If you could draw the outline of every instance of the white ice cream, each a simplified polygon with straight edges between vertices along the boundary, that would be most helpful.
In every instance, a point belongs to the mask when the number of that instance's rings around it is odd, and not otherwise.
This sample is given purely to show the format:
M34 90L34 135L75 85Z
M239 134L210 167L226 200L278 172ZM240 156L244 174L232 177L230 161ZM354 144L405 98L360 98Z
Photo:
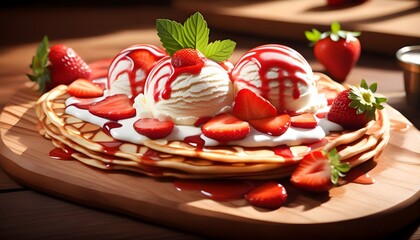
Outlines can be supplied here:
M175 124L186 125L192 125L199 119L205 117L211 117L219 113L229 111L232 105L234 95L232 83L226 71L218 64L210 60L206 60L205 65L198 74L183 73L172 79L174 73L174 69L168 57L155 66L150 73L146 81L145 90L144 94L138 95L135 99L134 106L142 117L149 116L162 120L172 120ZM167 97L168 92L171 92Z
M279 111L284 110L297 113L310 112L314 113L318 109L325 107L328 104L326 98L318 93L312 70L310 66L304 58L296 51L288 47L280 45L264 45L253 49L246 53L237 63L232 72L232 76L236 92L243 88L248 88L269 100Z

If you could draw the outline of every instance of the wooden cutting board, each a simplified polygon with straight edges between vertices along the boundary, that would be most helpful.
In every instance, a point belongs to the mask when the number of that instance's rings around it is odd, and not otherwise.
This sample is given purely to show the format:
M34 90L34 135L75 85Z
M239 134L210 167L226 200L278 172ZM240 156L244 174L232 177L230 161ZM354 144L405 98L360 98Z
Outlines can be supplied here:
M324 195L306 194L296 190L290 192L288 203L279 209L272 211L255 208L247 204L243 199L221 202L208 199L194 192L183 191L179 192L175 187L172 180L155 179L136 174L121 172L111 172L94 169L76 161L55 160L49 157L49 151L54 148L50 141L40 136L35 128L37 121L34 110L34 105L40 94L26 86L13 97L0 115L0 166L18 182L34 189L78 203L97 207L126 214L166 226L174 227L204 235L219 237L241 237L246 238L277 237L290 237L294 239L303 239L310 237L317 239L333 239L339 236L346 238L362 237L363 239L380 237L397 230L419 217L420 181L420 133L402 115L391 107L387 107L393 126L390 142L376 162L372 161L367 162L366 168L374 167L369 173L376 182L369 185L351 183L335 189Z

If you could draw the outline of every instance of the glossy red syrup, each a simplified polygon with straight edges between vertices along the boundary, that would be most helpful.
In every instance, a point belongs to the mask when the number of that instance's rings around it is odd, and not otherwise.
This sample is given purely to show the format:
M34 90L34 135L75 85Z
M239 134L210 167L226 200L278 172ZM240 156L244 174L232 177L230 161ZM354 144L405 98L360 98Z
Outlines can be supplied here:
M375 183L375 180L367 173L363 171L356 168L348 172L344 178L344 179L345 182L349 182L361 184L371 184Z
M167 55L163 50L155 46L151 45L143 44L138 44L140 45L135 45L123 50L120 54L116 56L112 63L110 67L110 73L114 71L119 61L131 61L131 68L125 70L118 73L116 77L117 78L126 73L129 77L131 92L133 98L137 96L138 94L143 92L144 86L147 76L150 72L154 65L161 59ZM136 79L136 74L138 70L142 70L145 74L144 78L140 79ZM112 79L108 78L108 86L112 85L111 84L110 80Z
M117 141L104 141L100 142L95 142L99 144L100 144L103 148L104 153L111 155L115 155L115 153L119 151L119 147L123 144L123 142Z
M279 69L278 74L278 78L273 80L277 80L279 85L279 101L278 106L283 107L286 93L286 90L292 88L292 97L297 100L301 95L298 84L307 85L305 81L296 75L296 73L307 74L303 66L307 64L306 60L301 55L296 53L294 50L282 45L264 45L259 47L252 49L239 60L231 74L233 81L241 82L250 87L259 89L262 97L269 99L269 94L271 90L269 84L271 80L267 78L267 73L273 68ZM261 82L261 87L254 86L246 80L240 77L241 70L248 62L252 62L259 67L259 71L258 71ZM292 85L293 86L286 86L289 79ZM288 73L287 75L283 74L284 71Z
M173 183L178 191L195 191L208 198L218 201L226 201L238 199L242 199L246 193L258 186L261 183L257 181L237 180L177 180Z
M276 155L286 158L293 158L295 157L288 146L286 145L281 145L276 147L275 147L272 149Z
M176 68L173 67L171 63L171 59L167 58L164 62L162 59L162 64L157 68L156 73L160 71L163 68L167 68L171 71L167 74L164 74L158 78L154 86L154 101L157 102L161 99L169 99L171 96L172 88L172 84L176 79L180 75L186 73L194 75L199 74L204 66L204 59L202 64L191 66ZM163 84L164 88L160 91L159 89ZM159 83L162 81L165 81L164 84Z
M150 166L151 165L156 165L156 161L161 160L161 157L159 156L159 152L156 151L151 149L148 149L141 157L141 162L145 164Z
M110 131L114 128L117 128L122 127L122 124L121 124L117 122L109 121L110 122L106 122L103 126L102 129L107 135L111 136L111 135Z
M69 147L63 145L63 148L56 148L52 149L49 153L49 156L54 159L61 160L74 160L74 157L73 159L72 154L76 152L76 151Z
M196 135L192 136L189 136L184 139L184 142L190 145L195 147L196 149L196 151L202 151L204 147L205 143L205 141L199 136L201 135Z

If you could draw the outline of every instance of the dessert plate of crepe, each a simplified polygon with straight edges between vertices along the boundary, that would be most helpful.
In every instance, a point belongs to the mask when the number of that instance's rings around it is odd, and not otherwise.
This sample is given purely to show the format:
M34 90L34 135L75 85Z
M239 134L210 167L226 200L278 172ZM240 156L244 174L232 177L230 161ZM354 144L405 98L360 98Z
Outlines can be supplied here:
M143 173L150 176L154 176L201 179L206 178L227 178L270 179L289 176L299 162L309 152L320 149L327 151L337 147L341 159L346 160L354 167L380 153L389 140L389 120L385 111L378 111L378 119L369 123L366 127L353 131L333 132L320 141L312 144L287 147L260 147L256 148L237 146L225 146L205 147L199 150L194 146L181 141L149 140L142 145L115 140L108 134L106 129L79 119L74 116L65 113L66 106L65 101L69 96L66 91L66 86L62 85L43 95L39 100L36 108L38 117L42 126L43 135L52 139L55 146L65 151L72 151L71 156L87 165L103 169L121 169ZM316 74L318 88L339 92L343 90L343 86L334 82L323 74ZM276 151L288 151L290 155L279 155Z
M46 101L38 101L40 96L31 88L25 88L14 97L4 109L0 116L1 152L1 166L9 175L22 184L49 194L79 203L119 212L157 223L215 237L230 237L239 236L292 237L302 240L310 235L327 238L342 233L341 229L359 229L345 233L347 237L374 237L383 236L398 229L418 217L415 205L419 198L420 179L418 174L420 167L418 160L420 143L418 130L398 112L389 106L380 112L378 121L359 131L344 132L329 136L330 141L321 148L337 147L341 155L357 166L356 170L363 174L367 172L376 183L367 185L350 183L335 189L324 195L313 195L291 188L289 195L290 201L275 211L262 210L248 205L241 199L224 202L214 201L194 192L177 190L172 177L183 178L189 181L197 181L192 179L215 178L236 181L230 178L258 179L266 177L276 178L290 174L298 158L291 159L255 161L241 160L245 151L241 150L236 153L229 148L222 150L238 157L239 163L235 164L205 156L191 156L191 150L179 144L154 141L141 146L117 144L104 150L103 142L112 141L102 129L66 115L64 111L65 87L59 87L41 98ZM56 147L68 150L74 160L58 160L50 157L50 151ZM306 151L307 145L293 150L298 156ZM174 155L173 151L186 152ZM368 159L363 165L358 163Z

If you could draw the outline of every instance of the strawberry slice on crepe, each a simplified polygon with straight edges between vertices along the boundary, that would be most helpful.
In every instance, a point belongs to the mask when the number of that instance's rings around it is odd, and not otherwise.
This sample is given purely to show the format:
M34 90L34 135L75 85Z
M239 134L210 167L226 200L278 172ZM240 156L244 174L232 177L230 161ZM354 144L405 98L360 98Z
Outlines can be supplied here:
M350 166L347 162L342 162L339 160L339 156L336 149L333 149L327 154L322 151L314 151L305 156L301 161L296 169L291 176L291 183L297 187L302 189L306 191L315 192L323 192L327 191L337 184L340 177L344 177L346 172L350 171Z
M109 96L101 101L91 105L88 111L94 115L112 120L119 120L127 118L134 117L136 113L136 109L132 107L132 100L128 98L128 96L124 94L118 94Z

